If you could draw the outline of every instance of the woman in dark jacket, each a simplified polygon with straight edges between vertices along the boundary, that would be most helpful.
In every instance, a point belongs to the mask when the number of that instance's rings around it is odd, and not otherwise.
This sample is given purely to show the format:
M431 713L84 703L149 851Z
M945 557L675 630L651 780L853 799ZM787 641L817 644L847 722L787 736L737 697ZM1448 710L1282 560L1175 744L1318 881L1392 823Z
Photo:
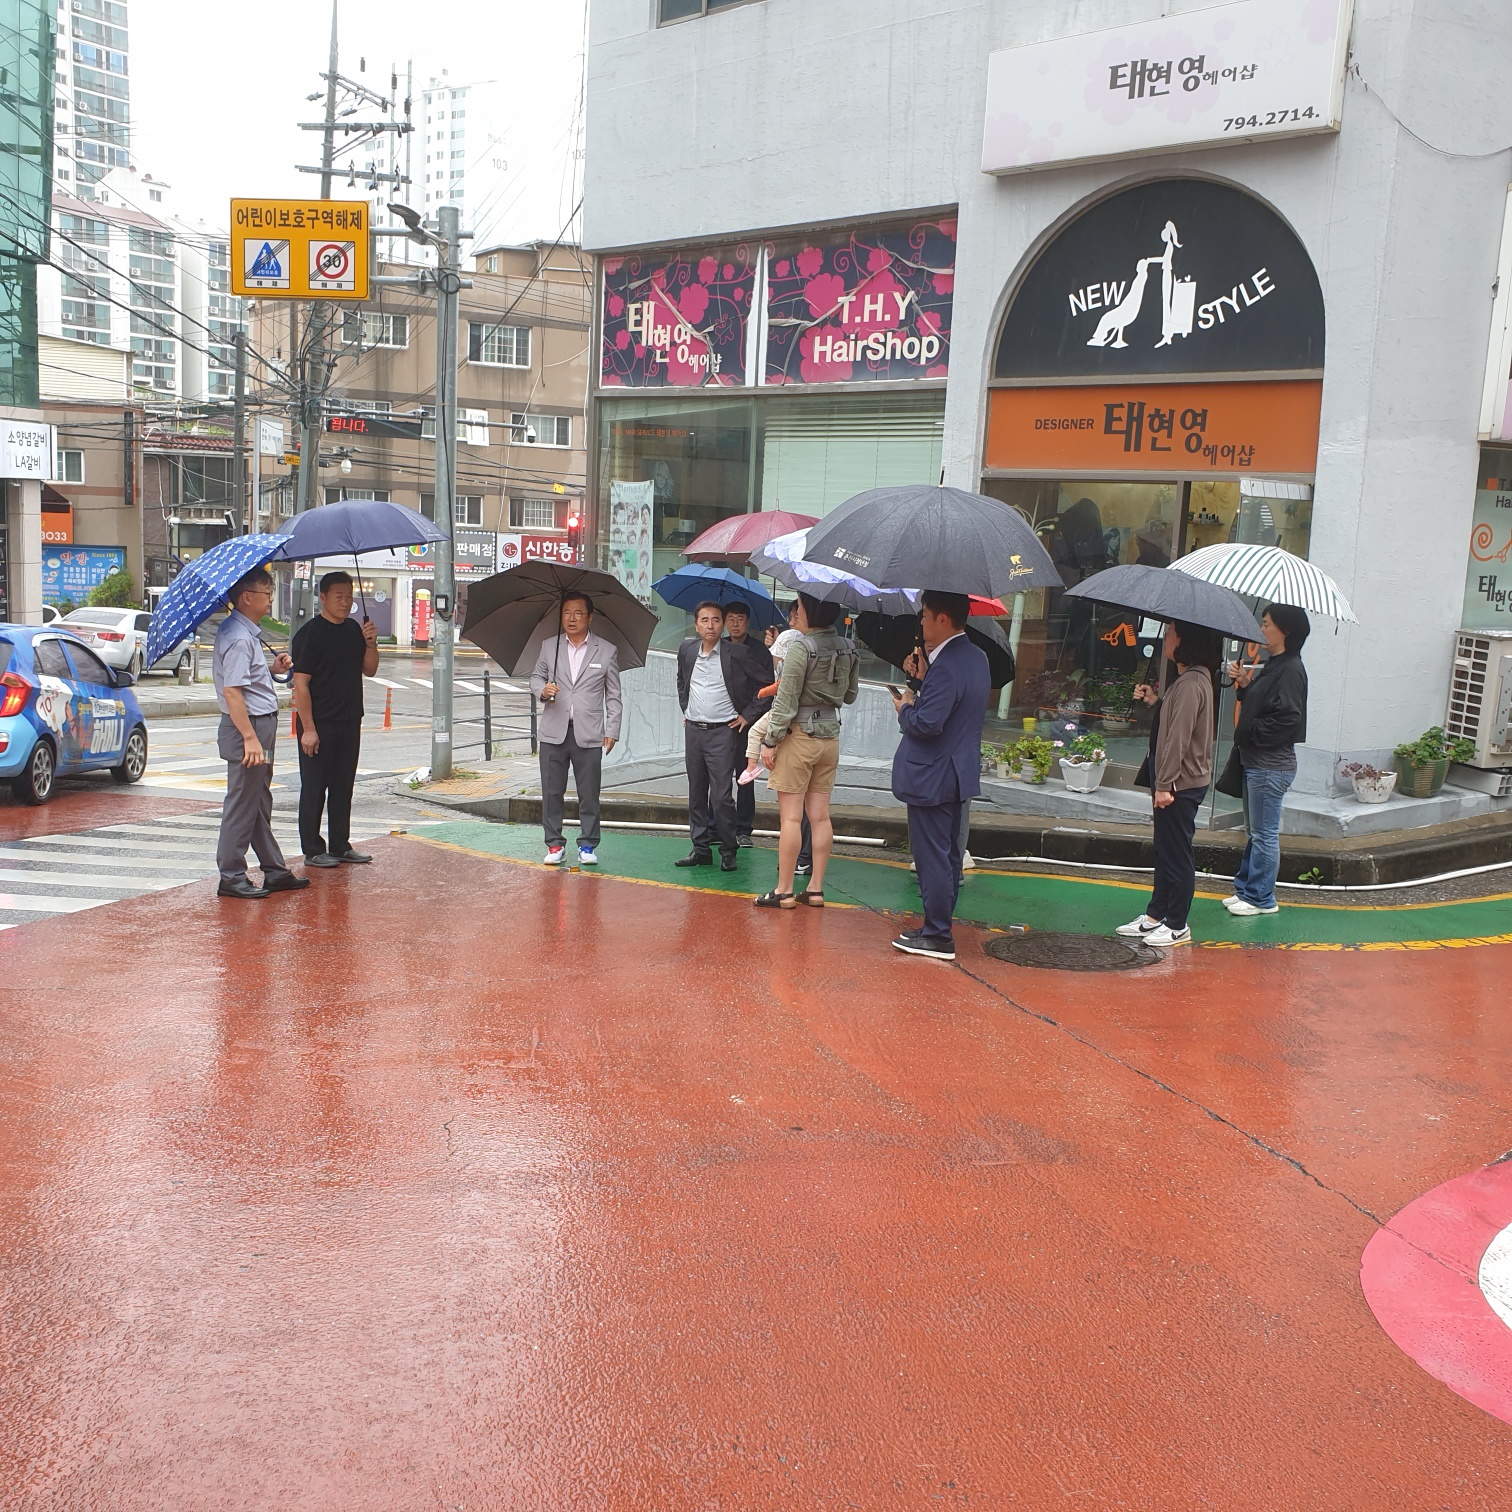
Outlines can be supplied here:
M1155 868L1154 887L1147 911L1116 932L1165 948L1191 943L1188 917L1196 882L1195 819L1212 778L1212 754L1215 725L1214 677L1221 655L1221 638L1215 631L1179 622L1166 628L1164 649L1166 658L1176 664L1178 675L1161 698L1154 687L1141 683L1134 695L1155 708L1148 765L1153 808Z
M1303 608L1273 603L1262 612L1261 626L1271 658L1258 670L1230 664L1241 705L1234 741L1243 774L1243 802L1248 841L1235 877L1233 894L1223 901L1230 914L1243 918L1278 913L1275 888L1280 861L1279 839L1283 799L1297 776L1296 745L1305 741L1308 677L1299 652L1310 633L1310 622Z

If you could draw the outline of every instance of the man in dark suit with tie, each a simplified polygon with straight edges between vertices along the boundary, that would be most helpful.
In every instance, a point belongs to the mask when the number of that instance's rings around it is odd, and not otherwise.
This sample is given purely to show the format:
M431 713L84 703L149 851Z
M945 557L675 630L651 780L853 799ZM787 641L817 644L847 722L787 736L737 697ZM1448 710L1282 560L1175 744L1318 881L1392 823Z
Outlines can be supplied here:
M741 733L770 706L770 700L759 699L759 675L745 647L723 638L724 609L712 600L698 604L695 614L696 636L682 642L677 656L677 691L684 718L685 755L689 789L689 817L692 851L674 864L680 867L712 865L716 836L721 853L722 870L729 872L737 868L737 834L734 783Z
M920 619L927 665L919 692L905 691L894 699L902 737L894 759L892 781L893 795L908 806L910 834L924 909L923 929L905 931L891 943L899 951L944 961L956 959L951 922L959 890L962 858L961 807L979 794L981 738L991 686L988 659L964 634L970 607L967 595L927 591L921 597Z

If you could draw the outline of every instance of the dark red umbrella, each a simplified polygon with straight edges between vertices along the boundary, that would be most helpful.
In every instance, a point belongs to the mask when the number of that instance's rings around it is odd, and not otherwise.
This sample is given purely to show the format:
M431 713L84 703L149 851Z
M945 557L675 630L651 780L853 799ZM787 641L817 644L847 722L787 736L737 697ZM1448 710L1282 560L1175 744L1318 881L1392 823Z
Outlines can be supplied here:
M771 510L733 516L719 522L700 534L682 552L689 560L722 564L728 566L743 565L751 555L779 536L810 527L817 523L816 517L779 510Z

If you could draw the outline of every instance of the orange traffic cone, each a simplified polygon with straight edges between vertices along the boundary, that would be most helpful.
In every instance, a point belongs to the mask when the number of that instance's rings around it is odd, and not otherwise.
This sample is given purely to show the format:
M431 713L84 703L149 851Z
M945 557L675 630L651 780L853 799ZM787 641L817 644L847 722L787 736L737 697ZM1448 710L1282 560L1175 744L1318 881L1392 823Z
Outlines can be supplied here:
M387 689L386 694L383 727L386 731L392 729L392 689Z

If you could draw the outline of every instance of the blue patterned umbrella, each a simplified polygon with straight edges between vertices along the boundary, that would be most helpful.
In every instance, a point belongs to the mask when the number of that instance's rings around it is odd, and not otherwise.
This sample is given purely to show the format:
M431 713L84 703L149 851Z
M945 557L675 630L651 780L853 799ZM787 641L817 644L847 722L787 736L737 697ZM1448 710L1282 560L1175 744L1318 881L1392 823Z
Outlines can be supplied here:
M187 563L168 587L151 619L144 664L150 666L213 614L227 606L229 590L244 574L269 562L286 542L285 536L272 534L234 536Z

